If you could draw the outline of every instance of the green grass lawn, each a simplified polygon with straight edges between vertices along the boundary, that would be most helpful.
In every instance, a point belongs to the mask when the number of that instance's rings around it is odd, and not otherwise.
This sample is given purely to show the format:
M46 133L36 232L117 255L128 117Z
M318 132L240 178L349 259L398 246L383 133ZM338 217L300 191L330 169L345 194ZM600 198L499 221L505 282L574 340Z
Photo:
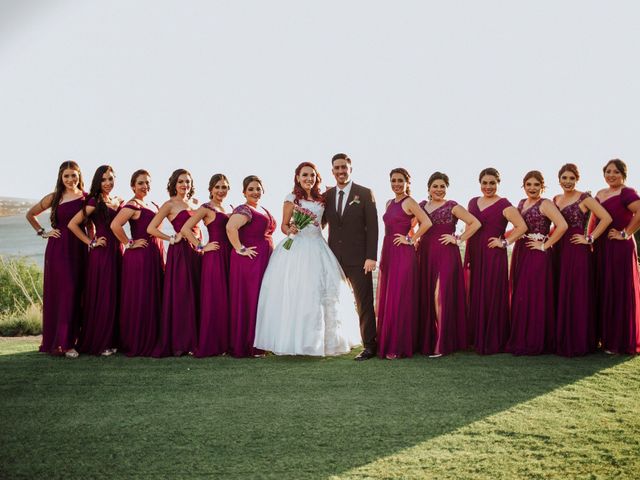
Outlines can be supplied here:
M640 478L640 357L593 355L585 358L482 356L464 353L438 359L419 357L410 360L353 362L353 355L327 359L268 357L263 359L193 358L160 359L82 357L74 361L35 353L37 343L34 339L0 340L0 478L54 479L146 478L292 478Z

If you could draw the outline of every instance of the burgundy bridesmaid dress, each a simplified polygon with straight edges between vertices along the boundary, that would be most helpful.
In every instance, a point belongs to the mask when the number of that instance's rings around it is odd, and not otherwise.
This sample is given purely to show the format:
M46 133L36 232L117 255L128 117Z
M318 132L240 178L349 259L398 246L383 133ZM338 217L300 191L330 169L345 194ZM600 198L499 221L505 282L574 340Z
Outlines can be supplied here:
M596 242L595 248L596 256L596 279L599 304L598 312L600 319L602 348L613 353L626 354L640 353L640 283L635 239L631 238L625 241L608 239L606 232ZM640 198L633 188L624 187L619 194L608 198L600 203L606 209L613 219L610 228L621 230L627 226L633 215L627 206Z
M78 350L83 353L98 355L106 350L118 347L118 307L121 266L123 247L111 230L110 225L119 210L106 207L107 214L104 218L99 215L97 207L88 218L94 223L96 238L105 237L106 245L102 247L96 247L89 251L84 297L83 319ZM96 202L94 198L89 198L87 206L96 207Z
M590 194L584 192L577 201L562 208L561 212L569 227L563 237L554 246L554 257L557 281L556 314L556 354L564 356L580 356L594 351L596 347L595 312L595 297L592 249L590 245L575 244L571 243L571 237L576 234L584 235L586 230L590 211L582 212L579 206Z
M129 221L132 240L146 239L149 244L143 248L128 249L124 252L122 271L120 313L120 342L121 350L128 356L150 356L157 341L161 311L164 262L164 248L162 240L147 234L147 227L157 213L148 208L137 205L126 205L122 207L141 212L138 220L131 218Z
M247 205L242 205L234 209L233 214L245 215L250 221L239 229L239 239L243 246L250 247L255 246L258 255L252 259L246 256L239 255L235 250L231 252L229 277L230 307L230 338L229 353L235 357L246 357L263 354L263 351L253 347L254 341L257 310L261 282L273 249L272 234L277 226L275 220L267 210L263 208L265 214Z
M164 282L162 290L162 312L160 316L160 330L157 343L151 354L153 358L178 356L195 352L198 345L198 315L200 280L200 256L185 238L169 246L167 253L167 263L164 273ZM181 210L170 223L177 234L194 212L190 210ZM200 237L200 231L196 225L192 230L196 237Z
M79 198L59 204L56 210L56 227L60 232L60 238L48 237L44 260L43 307L43 336L39 351L54 354L61 354L70 349L75 348L82 317L82 299L87 253L87 246L68 229L67 224L83 207L84 196Z
M215 219L207 225L209 242L215 241L219 243L219 250L205 252L202 258L200 301L200 326L198 347L196 351L196 357L202 357L219 355L229 352L229 296L228 281L231 247L226 234L226 226L229 216L224 213L216 211ZM205 203L204 208L214 209Z
M419 346L421 353L428 355L445 355L468 348L466 297L460 248L454 244L443 245L440 241L440 237L445 234L455 235L457 219L451 211L458 204L450 200L430 213L425 210L433 224L421 239L418 250L420 279L420 318L419 322L420 328ZM419 205L424 209L426 200Z
M468 211L478 219L483 226L467 241L464 264L469 285L468 290L468 321L469 343L474 345L476 352L480 354L492 354L504 352L509 336L509 290L507 250L502 248L489 248L487 245L490 237L503 237L508 223L502 212L512 204L505 198L501 198L481 211L478 205L478 196L469 201Z
M411 228L412 215L403 210L402 205L409 196L398 202L392 199L383 216L385 229L379 270L377 300L377 326L378 356L382 358L387 356L400 357L411 357L414 352L417 339L418 304L418 266L415 248L411 245L394 245L393 241L397 233L406 236Z
M182 240L169 246L167 256L162 298L162 309L158 342L152 352L153 357L179 356L195 352L197 347L200 268L200 256L186 239ZM189 210L181 210L171 222L175 232L179 232L183 226L194 212ZM196 237L201 237L197 225L193 230Z
M512 287L511 312L511 331L507 350L515 355L535 355L555 352L555 306L552 255L549 251L532 250L525 244L532 238L542 240L548 236L551 222L539 209L544 199L540 198L533 206L523 211L524 199L520 201L518 208L528 228L527 234L516 242L511 260L511 283Z

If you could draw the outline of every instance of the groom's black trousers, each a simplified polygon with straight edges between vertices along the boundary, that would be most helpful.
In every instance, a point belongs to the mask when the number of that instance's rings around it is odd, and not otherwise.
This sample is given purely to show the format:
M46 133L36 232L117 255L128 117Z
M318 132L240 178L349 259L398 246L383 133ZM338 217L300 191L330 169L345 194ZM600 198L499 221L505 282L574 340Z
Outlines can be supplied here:
M363 346L371 351L376 352L376 325L374 305L373 284L373 273L365 274L364 270L362 266L343 266L343 269L354 291L357 309L359 317L361 337L363 341Z

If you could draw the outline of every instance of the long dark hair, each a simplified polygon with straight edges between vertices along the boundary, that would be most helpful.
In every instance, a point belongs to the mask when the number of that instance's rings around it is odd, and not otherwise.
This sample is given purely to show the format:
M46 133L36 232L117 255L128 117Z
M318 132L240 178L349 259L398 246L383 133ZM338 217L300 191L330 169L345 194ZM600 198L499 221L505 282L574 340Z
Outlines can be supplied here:
M90 199L94 199L96 204L95 208L94 217L103 221L107 221L108 217L107 205L105 204L102 193L102 178L104 174L109 172L114 173L114 171L112 167L108 165L101 165L96 170L92 179L91 185L89 193L85 199L83 210L84 216L86 221L88 217L86 211L86 207Z
M316 183L311 189L311 198L316 201L324 204L324 197L321 191L320 186L322 179L315 165L310 162L303 162L295 169L294 178L294 186L292 192L295 197L295 202L299 205L299 201L307 198L306 192L297 180L297 176L300 175L301 170L305 167L309 167L313 169L316 175Z
M57 179L53 194L53 197L51 207L50 223L53 228L57 228L56 212L66 188L63 182L63 173L65 169L70 169L77 171L79 179L78 186L80 190L84 190L84 184L82 174L79 165L74 161L65 161L60 165Z

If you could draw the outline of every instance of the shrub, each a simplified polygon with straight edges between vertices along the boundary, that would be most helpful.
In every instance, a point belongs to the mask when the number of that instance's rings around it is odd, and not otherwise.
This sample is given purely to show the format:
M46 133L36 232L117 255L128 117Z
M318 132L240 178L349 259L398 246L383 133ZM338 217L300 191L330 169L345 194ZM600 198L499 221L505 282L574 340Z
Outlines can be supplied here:
M41 307L36 304L32 304L23 311L4 315L0 319L0 336L11 336L38 335L42 333L42 314Z
M9 258L0 256L0 315L5 315L25 311L32 305L36 305L40 306L42 303L42 290L43 274L40 268L34 263L23 258Z
M0 256L0 336L36 335L42 333L42 288L43 274L39 267L32 262L19 258L8 258Z

